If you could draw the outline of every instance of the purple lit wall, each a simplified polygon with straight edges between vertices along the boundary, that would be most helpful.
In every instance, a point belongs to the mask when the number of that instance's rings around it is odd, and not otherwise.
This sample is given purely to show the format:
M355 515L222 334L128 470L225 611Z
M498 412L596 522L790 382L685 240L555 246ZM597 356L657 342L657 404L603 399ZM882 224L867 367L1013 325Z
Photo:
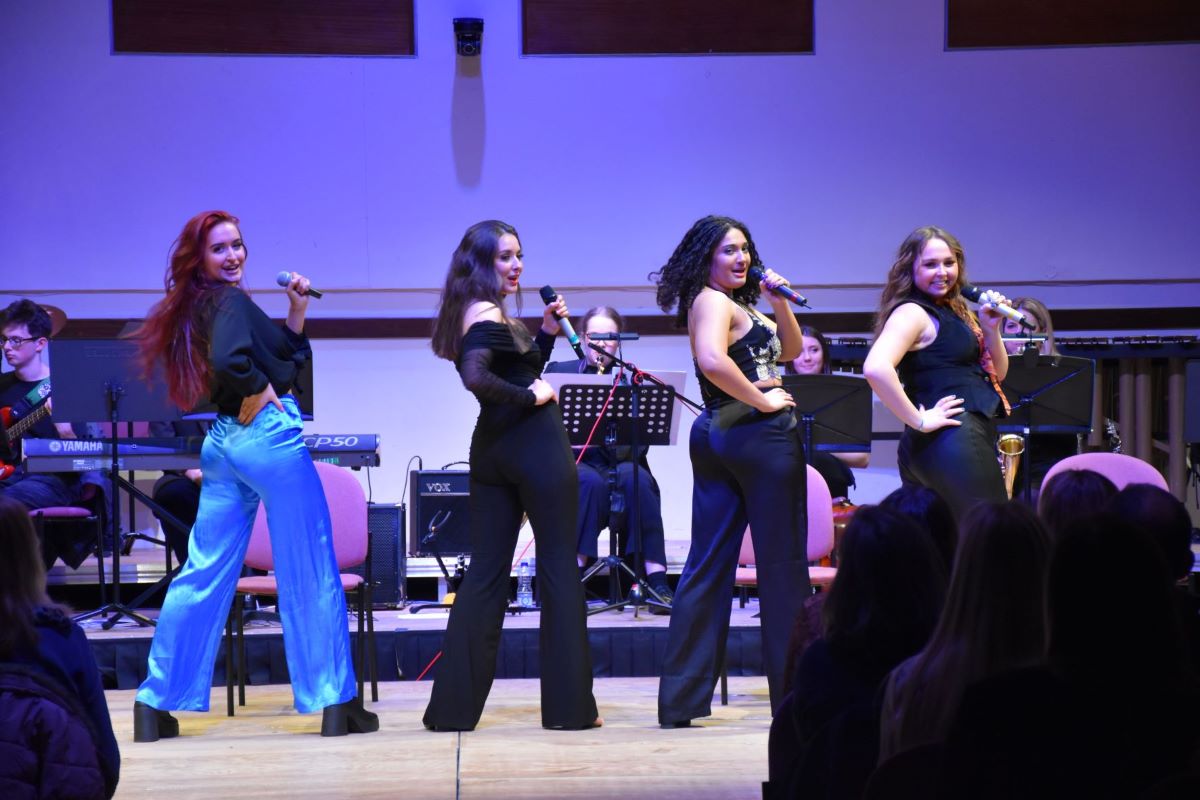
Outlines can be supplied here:
M871 308L881 277L899 240L918 224L939 223L963 238L977 281L1030 282L1055 306L1178 305L1198 300L1196 253L1200 252L1200 45L944 52L942 0L820 2L816 11L815 56L521 58L518 1L417 0L416 59L113 55L107 2L5 3L0 93L0 227L8 260L0 300L21 292L53 292L72 316L139 315L160 286L167 248L186 216L204 207L225 207L241 216L263 287L280 268L302 269L331 293L320 310L326 314L429 314L450 251L467 224L492 215L514 222L522 232L531 279L563 286L621 290L626 309L652 307L645 274L662 263L691 221L711 211L747 220L766 260L791 276L823 310ZM487 25L477 74L458 74L450 19L482 15ZM1130 278L1132 286L1088 285Z

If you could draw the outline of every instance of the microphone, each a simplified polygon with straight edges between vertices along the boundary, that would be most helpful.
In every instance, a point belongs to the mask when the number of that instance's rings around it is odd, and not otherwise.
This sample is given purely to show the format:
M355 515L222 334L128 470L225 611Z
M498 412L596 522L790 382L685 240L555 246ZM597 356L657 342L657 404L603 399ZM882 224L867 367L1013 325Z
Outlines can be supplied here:
M587 335L589 339L595 341L622 341L635 340L639 339L639 333L594 333Z
M584 360L585 356L584 351L578 336L575 332L569 321L566 317L559 317L558 320L561 328L579 358ZM546 285L540 288L540 295L546 305L553 303L558 295L550 285Z
M276 281L282 287L287 287L291 281L292 272L286 271L282 271L277 274ZM302 293L314 299L319 299L323 296L322 292L310 286L307 291Z
M770 289L771 293L785 298L801 307L811 308L805 298L787 286L780 286ZM765 272L761 267L755 266L749 269L749 276L753 278L761 283L765 277Z
M1029 330L1035 330L1035 325L1029 321L1023 313L1006 304L994 304L994 307L999 313ZM981 297L984 292L974 285L964 284L960 290L962 295L973 302L982 303Z

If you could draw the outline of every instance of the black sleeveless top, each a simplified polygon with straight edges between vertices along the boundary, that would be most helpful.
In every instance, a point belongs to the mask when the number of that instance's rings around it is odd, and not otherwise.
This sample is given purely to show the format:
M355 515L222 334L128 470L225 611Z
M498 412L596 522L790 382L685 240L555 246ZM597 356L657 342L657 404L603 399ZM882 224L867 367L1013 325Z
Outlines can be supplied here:
M920 296L913 296L907 300L920 306L938 321L938 333L933 342L925 348L906 353L898 365L899 378L910 401L919 406L932 407L943 397L954 395L964 400L963 409L969 412L978 412L989 418L995 416L1000 405L1000 399L980 361L981 353L977 337L968 324L956 315L950 307L936 304Z
M747 312L752 324L750 330L728 348L727 353L747 379L753 382L781 377L777 362L782 352L781 343L776 333L754 313ZM714 384L705 376L694 357L695 369L705 407L714 408L737 401Z

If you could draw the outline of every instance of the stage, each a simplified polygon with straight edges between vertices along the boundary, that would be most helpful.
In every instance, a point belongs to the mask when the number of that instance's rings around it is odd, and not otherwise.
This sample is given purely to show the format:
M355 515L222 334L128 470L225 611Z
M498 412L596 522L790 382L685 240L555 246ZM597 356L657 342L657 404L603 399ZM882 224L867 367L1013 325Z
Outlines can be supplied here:
M449 613L441 609L411 614L408 609L375 610L380 701L366 704L380 715L380 732L334 739L319 737L320 715L300 715L292 708L279 624L255 622L246 627L250 682L246 703L231 719L226 713L223 655L217 657L210 713L180 713L181 737L150 744L132 743L133 690L144 674L152 630L123 620L109 632L92 622L84 626L106 679L119 685L106 693L122 755L122 779L116 797L214 797L593 798L639 796L663 798L758 798L767 769L767 741L771 717L766 681L762 675L756 599L743 608L731 601L729 706L720 705L719 686L713 697L713 715L694 728L665 730L657 726L656 695L669 617L613 610L588 617L598 707L605 723L601 729L576 732L545 731L540 727L536 612L505 616L496 680L478 730L463 734L427 732L420 723L436 664L423 681L415 680L436 654ZM352 614L346 618L353 637L356 625Z
M598 678L658 677L665 649L669 616L651 616L643 609L636 615L628 609L604 611L588 618L589 641L592 649L594 675ZM415 614L406 609L374 610L377 676L381 683L418 680L437 655L448 617L447 610L427 610ZM109 688L134 689L143 679L153 630L124 619L111 630L104 631L97 619L83 625ZM528 679L538 677L537 649L539 613L506 614L498 657L497 679ZM287 680L281 625L276 622L249 622L247 626L247 672L250 685L284 684ZM761 647L757 600L752 598L744 609L731 599L731 623L727 655L730 676L762 676ZM214 686L225 685L223 648L215 663ZM351 613L346 617L352 640L356 634L356 617ZM146 616L156 617L157 609L144 609ZM436 664L423 678L432 679Z
M332 739L319 737L320 715L298 715L291 706L291 693L285 686L255 687L248 691L247 704L233 720L224 715L224 690L214 690L212 713L180 713L181 737L149 744L132 743L132 691L109 691L108 699L124 762L117 798L326 798L602 798L613 797L758 799L767 773L767 745L770 717L765 678L731 678L729 706L713 705L714 715L687 729L660 730L655 718L656 678L602 678L595 681L595 694L604 722L603 728L574 732L547 731L540 728L537 680L497 680L478 730L466 734L425 732L420 722L430 687L409 681L382 684L380 701L367 706L380 715L380 732Z

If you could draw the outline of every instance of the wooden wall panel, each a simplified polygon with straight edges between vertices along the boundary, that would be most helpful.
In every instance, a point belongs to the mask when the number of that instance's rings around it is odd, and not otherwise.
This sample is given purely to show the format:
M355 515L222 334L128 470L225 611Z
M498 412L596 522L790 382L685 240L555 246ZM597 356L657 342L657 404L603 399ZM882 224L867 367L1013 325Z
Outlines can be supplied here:
M112 0L113 50L119 53L158 53L412 56L414 52L413 0Z
M947 44L949 48L1014 47L1148 43L1200 41L1200 3L1195 0L947 0Z
M523 52L528 55L575 54L613 55L618 54L807 53L813 52L813 0L614 0L522 0Z

